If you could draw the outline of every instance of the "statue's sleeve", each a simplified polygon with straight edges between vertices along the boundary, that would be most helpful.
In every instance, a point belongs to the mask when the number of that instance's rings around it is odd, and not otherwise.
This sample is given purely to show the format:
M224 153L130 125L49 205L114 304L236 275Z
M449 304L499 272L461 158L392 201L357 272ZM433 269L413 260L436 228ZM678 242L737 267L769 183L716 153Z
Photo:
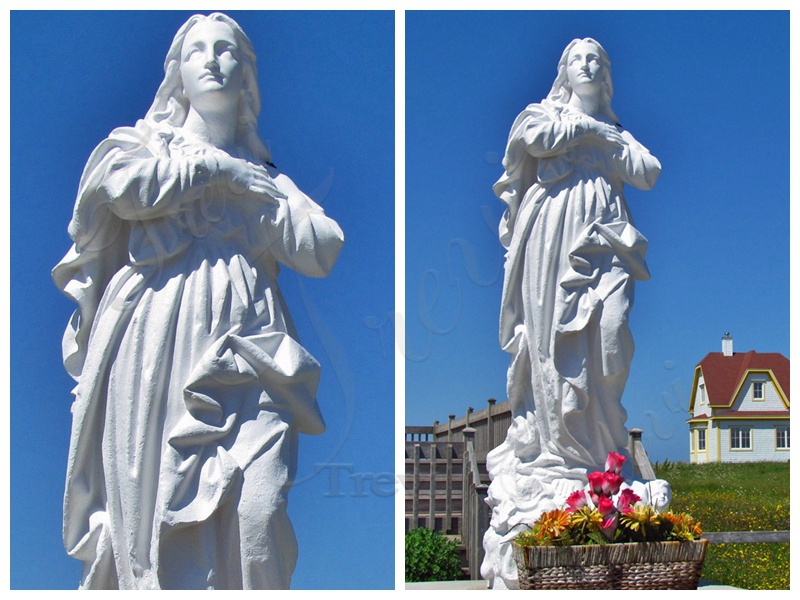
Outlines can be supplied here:
M616 152L613 156L614 167L624 182L639 189L648 190L653 188L661 171L661 165L657 158L650 154L649 150L635 140L629 132L623 131L622 136L626 143L620 152Z
M312 277L325 277L330 273L344 242L344 235L338 224L332 219L324 214L324 210L299 189L286 175L273 171L271 174L277 187L287 197L276 199L272 208L262 219L262 225L266 227L270 251L279 262L304 275Z
M554 156L563 153L576 144L585 132L585 125L580 121L559 119L541 106L534 105L528 108L528 113L523 121L515 125L512 135L516 135L523 141L529 154L538 158Z
M145 146L132 149L119 147L112 150L97 168L102 170L95 178L97 188L91 191L98 194L100 202L108 203L112 213L125 220L146 220L177 213L181 207L201 197L205 186L217 171L216 161L208 160L201 156L189 156L173 157L153 155Z

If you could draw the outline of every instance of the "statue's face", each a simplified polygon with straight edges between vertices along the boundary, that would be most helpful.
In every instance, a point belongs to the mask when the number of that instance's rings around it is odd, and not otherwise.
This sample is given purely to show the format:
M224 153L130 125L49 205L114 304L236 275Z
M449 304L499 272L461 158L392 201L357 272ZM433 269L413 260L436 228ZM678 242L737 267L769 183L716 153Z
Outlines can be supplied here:
M182 45L180 71L185 93L191 105L197 109L220 110L230 108L231 102L238 102L238 97L243 85L243 70L240 60L239 50L234 33L228 25L219 21L207 20L196 24L188 32Z
M570 51L567 61L567 77L570 86L575 93L592 92L599 90L602 84L603 67L600 61L600 52L594 43L580 41Z

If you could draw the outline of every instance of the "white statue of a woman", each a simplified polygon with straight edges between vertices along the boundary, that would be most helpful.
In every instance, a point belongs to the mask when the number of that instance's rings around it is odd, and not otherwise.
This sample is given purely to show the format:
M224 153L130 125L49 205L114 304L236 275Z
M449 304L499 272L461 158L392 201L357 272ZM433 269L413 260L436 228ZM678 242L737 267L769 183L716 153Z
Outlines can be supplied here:
M315 398L320 366L300 344L276 282L279 262L307 276L323 277L331 270L344 240L339 226L270 163L269 153L256 131L260 103L252 44L238 25L224 14L191 17L177 33L165 60L165 76L149 112L136 126L116 129L96 148L84 170L69 232L75 245L52 273L59 289L79 304L63 340L64 364L76 381L64 511L64 542L70 555L84 562L81 588L166 589L238 589L288 588L296 560L297 544L286 510L287 494L296 470L298 433L319 434L325 427Z
M602 470L609 451L623 453L627 442L626 413L621 403L634 349L627 318L633 302L633 282L650 278L645 262L646 240L634 227L622 190L625 182L639 189L652 189L660 172L660 163L620 125L610 103L613 91L609 59L598 41L589 38L573 40L564 50L550 95L540 103L528 106L517 118L511 130L504 162L505 174L494 186L495 194L508 206L500 225L500 240L507 250L500 322L500 339L503 349L512 355L506 389L514 418L505 442L486 457L492 481L488 501L492 509L491 525L484 539L486 554L481 573L495 588L516 587L517 576L509 542L523 526L530 525L543 511L562 506L569 492L585 486L587 472Z

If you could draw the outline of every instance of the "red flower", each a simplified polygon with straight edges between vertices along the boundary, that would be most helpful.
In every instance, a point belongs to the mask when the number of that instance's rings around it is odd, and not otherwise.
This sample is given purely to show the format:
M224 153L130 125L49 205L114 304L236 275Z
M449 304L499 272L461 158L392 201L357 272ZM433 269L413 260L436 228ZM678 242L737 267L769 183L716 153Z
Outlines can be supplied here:
M602 474L601 485L602 493L607 496L612 496L618 493L624 480L620 475L607 471Z
M613 452L609 452L608 457L605 464L605 469L607 472L611 472L617 475L620 475L623 463L627 460L625 457L617 453Z
M601 530L606 539L613 540L613 535L617 528L619 514L615 507L611 498L607 497L600 497L597 506L597 510L602 517Z
M641 498L636 494L635 494L631 488L625 488L620 494L617 499L617 509L624 513L630 510L631 505L641 501Z
M616 509L612 500L610 497L600 496L597 503L596 507L598 511L604 518L616 512Z
M595 494L602 494L604 493L603 489L604 473L600 472L595 472L588 474L588 480L591 490Z
M613 535L617 528L618 524L619 513L615 512L604 517L601 526L601 530L604 536L609 540L613 540Z
M579 509L587 506L587 502L586 493L584 490L579 490L574 492L567 498L566 502L569 507L565 510L570 513L574 512Z

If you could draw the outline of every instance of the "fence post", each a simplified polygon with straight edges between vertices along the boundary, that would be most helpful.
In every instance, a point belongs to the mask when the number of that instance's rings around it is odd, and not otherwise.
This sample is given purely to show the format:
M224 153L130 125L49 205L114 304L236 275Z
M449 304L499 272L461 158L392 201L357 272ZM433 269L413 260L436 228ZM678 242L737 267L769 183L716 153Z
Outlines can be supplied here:
M627 449L633 463L635 473L645 481L650 481L656 479L656 477L648 456L643 446L642 439L643 430L635 428L629 430L629 437Z
M487 436L488 448L486 449L487 453L495 448L494 439L493 410L493 408L496 402L496 399L491 398L487 400L488 404L487 411L488 409L487 419Z
M453 451L453 445L449 441L446 446L446 494L445 519L443 526L443 531L449 534L452 530L452 487L453 471L452 467Z
M437 451L436 442L430 442L429 469L429 508L428 527L432 530L436 531L436 491Z
M419 528L419 479L420 457L421 448L419 443L415 443L413 448L413 488L412 511L412 517L413 529Z
M475 429L466 426L462 432L464 443L464 471L462 499L463 505L463 527L464 537L463 542L466 548L467 554L467 560L470 572L470 578L474 580L474 562L475 514L474 491L471 464L472 464L472 455L474 448L474 441Z

